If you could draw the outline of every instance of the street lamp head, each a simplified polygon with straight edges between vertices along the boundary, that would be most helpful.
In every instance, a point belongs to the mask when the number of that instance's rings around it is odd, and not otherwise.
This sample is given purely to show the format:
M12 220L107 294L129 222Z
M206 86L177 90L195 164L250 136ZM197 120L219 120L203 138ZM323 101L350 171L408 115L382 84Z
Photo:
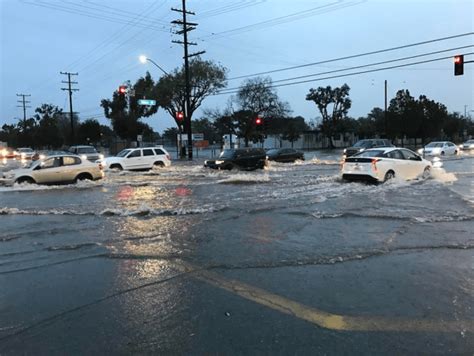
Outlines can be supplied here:
M146 63L148 58L146 58L148 57L144 55L140 55L139 58L140 62L144 64Z

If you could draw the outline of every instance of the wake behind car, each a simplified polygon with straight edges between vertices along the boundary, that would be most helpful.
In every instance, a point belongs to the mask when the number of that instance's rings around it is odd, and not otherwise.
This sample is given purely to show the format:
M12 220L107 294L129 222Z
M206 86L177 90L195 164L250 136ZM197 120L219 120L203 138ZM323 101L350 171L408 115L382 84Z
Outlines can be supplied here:
M458 148L454 143L447 141L434 141L436 142L431 142L423 148L418 150L418 153L432 156L436 156L441 155L439 156L450 155L456 155L458 152Z
M344 149L344 156L349 157L365 150L373 148L382 147L394 147L390 141L386 139L365 139L357 141L352 147L351 147Z
M216 169L230 170L234 168L238 169L247 170L263 169L267 163L267 155L264 149L260 148L241 148L237 149L226 149L221 152L217 160L205 160L204 167Z
M147 170L156 167L169 167L171 164L170 154L161 146L157 146L155 147L131 148L125 149L118 153L117 156L112 157L108 157L103 161L107 168L115 170Z
M68 151L79 156L84 159L86 159L92 162L96 162L95 161L100 159L104 159L104 155L98 153L95 147L87 145L80 145L76 146L71 146Z
M76 182L80 180L95 180L103 178L104 174L100 165L89 161L78 156L70 154L64 155L53 155L33 162L28 168L16 169L3 173L3 179L0 180L3 184L10 185L15 183L46 184L56 184Z
M304 160L304 153L291 148L281 148L279 149L272 149L268 151L267 152L268 160L272 161L281 162L294 162L297 160Z
M414 179L421 176L429 176L432 166L431 162L422 158L414 152L404 148L390 147L388 148L379 148L369 149L350 157L345 158L341 171L343 180L356 181L383 182L396 177L408 180Z

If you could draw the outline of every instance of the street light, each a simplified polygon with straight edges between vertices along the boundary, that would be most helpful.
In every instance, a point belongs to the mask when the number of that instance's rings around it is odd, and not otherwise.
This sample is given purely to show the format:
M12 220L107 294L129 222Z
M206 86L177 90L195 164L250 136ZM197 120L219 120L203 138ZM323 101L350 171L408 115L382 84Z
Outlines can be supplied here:
M168 75L168 73L156 63L156 62L144 55L140 55L139 57L139 61L144 64L148 61L155 65L158 68L166 75Z

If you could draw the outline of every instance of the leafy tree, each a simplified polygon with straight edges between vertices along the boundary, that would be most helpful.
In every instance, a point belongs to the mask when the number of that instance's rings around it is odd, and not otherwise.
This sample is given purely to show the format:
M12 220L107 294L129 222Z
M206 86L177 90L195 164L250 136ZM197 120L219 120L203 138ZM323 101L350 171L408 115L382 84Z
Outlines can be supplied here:
M215 142L220 141L220 139L219 135L216 131L213 124L209 119L205 118L200 118L202 119L196 119L192 121L192 132L197 133L203 133L204 135L204 139L210 141L211 143L217 141Z
M51 104L44 104L39 107L35 109L35 114L36 113L34 117L39 125L37 133L38 133L38 143L40 146L47 147L50 149L55 148L59 148L63 143L63 139L60 132L58 125L59 119L63 114L62 109L58 108L58 107Z
M215 93L220 89L226 87L226 68L211 61L205 61L198 57L193 59L189 62L190 80L191 93L190 94L190 106L188 115L191 119L194 112L199 108L206 97ZM184 67L181 67L168 74L161 77L154 89L155 97L160 107L166 110L175 120L178 127L182 124L177 118L177 112L184 112L186 92L185 85L185 74Z
M338 121L346 117L351 105L351 100L349 97L350 88L346 83L340 87L335 87L334 90L331 86L323 87L319 87L316 89L311 88L305 99L314 102L318 108L322 117L322 122L320 126L322 133L329 138L330 148L335 147L332 141L334 134L337 133L336 129Z
M290 142L293 149L294 142L298 140L303 132L304 131L309 129L309 126L305 122L304 118L300 116L293 118L288 118L279 120L284 123L283 130L282 128L281 135L282 139L286 140Z
M168 141L172 142L172 144L176 145L177 143L177 136L179 133L178 129L174 127L170 128L168 128L164 130L163 134L163 138Z
M32 147L36 148L38 144L38 126L36 120L33 118L29 118L27 119L23 119L19 121L17 125L18 137L18 146Z
M147 130L147 125L145 126L139 119L150 116L156 113L158 109L156 106L148 106L138 105L138 100L143 97L156 97L155 84L148 71L145 76L141 78L132 86L130 82L127 82L127 87L135 92L135 95L124 95L114 91L112 100L104 99L101 101L101 105L104 109L104 113L107 118L111 120L112 126L115 133L122 138L129 141L136 140L137 135L142 134Z
M94 145L101 141L101 125L97 120L93 119L89 119L81 123L78 127L78 132L77 137L78 135L79 142L94 144Z
M12 125L4 124L1 131L0 132L0 141L5 142L10 146L16 147L18 144L18 133L19 133L18 129L16 125L10 124Z
M231 115L232 119L235 123L236 131L239 136L244 138L246 148L250 140L257 141L261 139L261 134L256 130L255 119L260 116L264 120L273 120L276 118L286 117L290 112L289 104L280 100L276 91L272 86L272 80L268 77L257 77L245 81L238 91L237 96L231 99ZM237 106L238 110L232 113L233 104Z

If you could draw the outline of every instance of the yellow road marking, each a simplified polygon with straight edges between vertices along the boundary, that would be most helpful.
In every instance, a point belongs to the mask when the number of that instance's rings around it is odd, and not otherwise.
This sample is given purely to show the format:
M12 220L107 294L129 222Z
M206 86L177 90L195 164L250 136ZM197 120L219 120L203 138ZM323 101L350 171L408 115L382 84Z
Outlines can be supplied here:
M200 280L219 288L226 290L241 297L259 304L306 321L327 329L345 331L387 331L410 332L474 332L474 320L435 320L379 317L361 316L347 316L330 313L310 307L300 303L239 281L225 278L213 272L193 268L187 264L186 269L195 271L194 276Z

